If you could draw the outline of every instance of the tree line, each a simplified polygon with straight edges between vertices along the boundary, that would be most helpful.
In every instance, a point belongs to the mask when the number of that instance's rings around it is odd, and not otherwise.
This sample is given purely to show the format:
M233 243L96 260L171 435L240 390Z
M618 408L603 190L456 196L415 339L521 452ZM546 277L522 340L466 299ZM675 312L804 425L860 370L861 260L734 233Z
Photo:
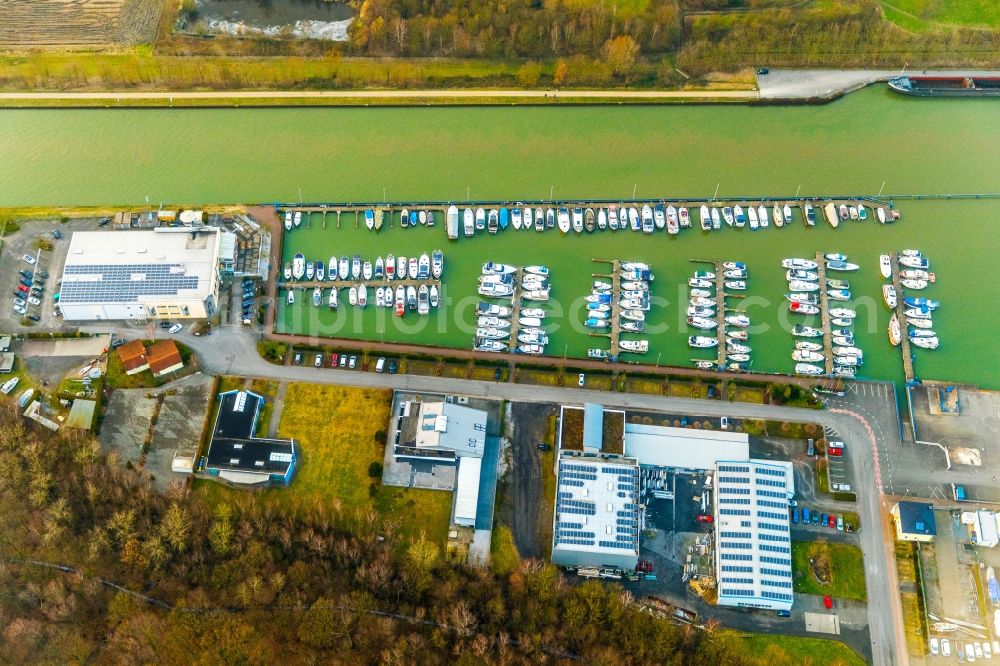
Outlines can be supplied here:
M37 432L11 410L0 413L0 650L6 663L223 664L375 663L386 664L770 664L792 663L777 647L766 655L748 655L735 634L682 628L644 614L621 587L593 581L571 586L553 565L517 558L494 570L469 568L449 562L426 538L404 539L397 530L406 515L384 519L374 512L354 512L314 502L282 514L256 501L251 493L232 504L210 505L178 484L163 496L151 491L147 478L102 449L90 434Z

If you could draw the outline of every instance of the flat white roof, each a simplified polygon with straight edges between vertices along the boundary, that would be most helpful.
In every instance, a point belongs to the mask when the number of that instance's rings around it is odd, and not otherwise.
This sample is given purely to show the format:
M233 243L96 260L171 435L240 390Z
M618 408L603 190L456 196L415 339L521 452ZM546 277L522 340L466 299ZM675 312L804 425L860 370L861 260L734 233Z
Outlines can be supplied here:
M749 455L749 439L747 434L724 431L712 431L626 423L624 430L624 452L626 456L637 459L641 465L690 469L713 469L719 459L747 459Z
M488 415L485 411L442 401L420 403L420 409L417 419L415 445L419 448L443 448L456 451L459 456L482 456L485 444Z
M150 230L75 232L72 236L64 268L60 290L60 302L66 304L80 303L141 302L150 299L174 298L180 300L202 299L214 292L220 233L217 228L205 227L194 232L189 228L161 228Z
M618 555L638 555L639 513L639 490L638 467L634 460L614 460L593 456L564 455L559 458L553 544L553 551L577 551Z
M455 494L454 522L458 524L474 524L476 519L479 492L482 458L471 456L462 456L459 460Z
M755 460L720 460L716 466L715 489L715 524L718 603L724 605L788 609L793 601L793 590L788 495L794 491L793 471L790 463Z

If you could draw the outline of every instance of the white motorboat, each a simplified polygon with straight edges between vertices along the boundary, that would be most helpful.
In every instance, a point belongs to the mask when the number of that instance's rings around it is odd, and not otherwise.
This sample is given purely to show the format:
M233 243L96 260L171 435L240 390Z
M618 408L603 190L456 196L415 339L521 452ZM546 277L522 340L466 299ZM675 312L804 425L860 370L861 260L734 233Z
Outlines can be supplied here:
M363 308L367 306L368 300L368 290L366 284L362 284L357 287L357 304Z
M385 291L382 286L375 289L375 306L379 308L384 307Z
M351 275L352 279L356 280L360 279L361 275L362 267L362 261L360 255L355 255L352 260L351 265Z
M899 272L901 278L911 280L926 280L930 281L932 274L926 270L918 269L904 269Z
M939 348L939 338L935 336L931 337L910 336L910 343L915 346L923 349L927 349L931 350Z
M625 332L642 333L644 330L644 322L638 321L621 321L620 326L621 330Z
M620 311L620 317L625 320L640 322L644 322L645 318L645 314L642 310L636 309L624 309Z
M535 328L539 328L543 326L543 320L538 317L529 317L521 316L518 320L520 326L524 327Z
M571 228L571 224L569 212L566 208L559 208L557 216L557 225L560 231L565 234L569 232Z
M759 220L756 208L752 206L748 206L748 211L749 225L752 230L759 230Z
M470 208L465 208L463 215L463 219L464 235L467 237L472 237L475 232L475 216L473 210Z
M312 296L313 305L316 307L320 306L322 302L323 289L318 286L314 288Z
M818 352L797 349L792 352L792 359L797 362L818 363L822 362L825 358L823 354Z
M311 261L307 261L305 268L305 275L306 279L311 281L315 275L315 264Z
M885 209L881 207L876 207L876 215L878 220L881 224L885 224L887 221L886 216Z
M905 288L913 290L922 290L928 286L928 281L923 279L901 279L900 284Z
M371 261L364 261L362 267L362 275L363 279L367 281L372 279L373 273L373 266Z
M829 271L856 271L860 267L856 264L844 261L826 261L826 269Z
M509 317L511 314L511 309L508 307L482 301L478 303L476 312L478 316L486 316Z
M548 277L549 273L549 269L545 266L539 265L524 266L524 272L544 277Z
M833 344L842 347L849 347L854 345L854 340L853 336L832 336L831 340Z
M841 327L845 327L853 325L853 320L849 319L841 318L833 318L830 320L832 325Z
M666 222L668 233L675 236L679 231L680 227L676 209L673 205L669 205L666 209Z
M608 222L607 214L604 208L599 208L597 214L597 226L599 230L606 230Z
M476 351L489 352L503 352L507 350L507 345L501 341L488 339L477 339L474 344L474 348Z
M852 220L857 220L859 216L857 207L853 205L848 207L849 213L849 218Z
M511 327L511 322L507 319L495 316L481 316L477 318L477 326L482 327L492 327L502 329L506 329Z
M648 340L619 340L619 347L622 352L626 352L638 354L643 354L648 353L649 345Z
M481 265L481 273L484 275L510 275L516 272L516 267L512 265L489 261Z
M795 342L795 347L793 348L800 350L817 352L822 351L823 345L819 343L812 342L805 340L800 340Z
M751 358L749 354L741 353L732 353L726 352L726 360L733 362L730 366L729 370L734 371L733 365L740 369L744 368L739 368L738 364L741 363L749 362Z
M408 285L405 290L406 300L406 306L409 311L416 311L418 303L418 293L416 287L412 285Z
M522 329L517 336L518 343L541 345L543 346L548 343L548 337L539 329Z
M422 253L417 260L417 270L416 279L426 279L430 277L431 271L431 262L430 258L426 253Z
M407 272L410 279L414 280L418 278L419 270L419 263L417 257L410 257L408 260L408 270Z
M584 229L583 218L583 210L579 206L572 209L572 228L577 233L582 233Z
M406 290L401 284L395 288L394 300L395 312L396 316L403 316L405 312L405 306Z
M547 316L547 311L543 308L527 307L521 309L520 314L523 317L529 317L543 319Z
M540 207L535 209L534 214L534 227L535 231L540 232L545 230L545 216L542 208Z
M811 203L806 203L804 207L805 213L805 221L808 226L814 226L816 219L816 214L814 208Z
M393 280L396 276L396 257L392 254L386 255L384 266L384 272L386 280Z
M302 279L306 272L306 263L304 255L301 253L296 253L293 258L291 274L296 281Z
M290 288L287 291L286 304L290 305L294 304L295 300L294 293L294 289Z
M689 278L688 283L690 287L702 289L707 289L714 288L715 284L712 280L707 279L693 278Z
M747 289L747 285L746 281L742 280L726 280L724 283L724 287L727 289L737 291L742 291Z
M478 288L478 293L483 296L495 298L512 296L514 291L513 285L505 283L493 282L480 284Z
M641 218L642 222L641 225L643 233L651 234L655 229L655 221L652 209L648 204L643 204L641 211Z
M0 393L5 395L9 395L19 383L20 378L16 376L7 380L0 388Z
M634 206L628 208L629 223L632 231L638 231L642 228L641 225L638 209ZM652 219L650 217L650 222Z
M835 318L852 319L856 318L856 312L854 309L846 308L839 308L835 307L830 309L830 316Z
M724 220L728 226L732 227L734 224L734 218L733 209L729 207L724 207L722 210L722 215Z
M845 289L827 289L827 295L828 299L838 301L845 301L850 300L851 294L849 290Z
M791 331L791 334L796 337L821 337L823 334L823 330L803 325L794 325Z
M814 304L806 303L789 302L789 310L791 313L805 315L817 315L820 311L818 305Z
M295 211L294 215L293 220L294 227L298 228L301 224L302 220L302 215L301 211Z
M767 228L769 225L766 206L760 205L757 210L757 214L760 228Z
M612 291L613 286L609 283L601 281L594 281L592 285L592 292L608 292Z
M431 257L431 273L434 279L440 279L443 273L443 266L444 258L442 250L433 250Z
M687 322L688 326L703 330L711 330L717 328L718 321L700 317L688 317Z
M540 355L544 353L543 345L522 343L517 345L516 350L519 353L531 355Z
M734 314L725 316L725 323L728 325L747 328L750 324L750 318L744 314Z
M811 292L818 291L819 287L818 283L798 280L792 280L789 284L789 290L796 292Z
M349 258L345 255L340 258L338 266L338 276L340 280L347 280L349 276L350 272L350 262Z
M292 262L286 262L283 269L283 276L286 281L290 280L292 276Z
M702 336L689 336L688 341L689 347L696 348L714 348L718 346L718 339L714 337Z
M784 220L784 224L791 224L793 220L791 205L785 204L782 209Z
M710 289L694 288L689 289L689 295L692 297L710 298L714 296L714 291Z
M451 204L447 210L446 221L446 229L448 238L454 240L459 237L459 211L457 207Z
M431 285L429 291L429 295L430 307L435 308L439 307L439 293L438 289L436 285Z
M625 281L620 284L623 290L628 291L649 292L649 286L647 282L643 281Z
M496 209L490 209L488 212L488 216L487 229L490 234L496 234L499 230L499 211Z
M859 358L863 357L863 351L857 347L851 346L835 346L833 350L834 354L840 357L850 357Z
M376 280L380 280L384 278L385 272L385 265L384 260L380 255L376 260L374 264L374 270L373 275Z
M887 307L891 309L895 309L897 305L897 294L894 285L888 284L883 284L882 289L883 299Z
M888 337L890 342L893 346L897 346L901 343L902 335L900 324L896 313L894 313L890 319L888 330Z
M522 299L527 301L548 302L551 293L547 290L525 290L522 295Z
M589 317L584 322L584 326L589 328L598 329L608 328L610 324L608 320L593 317Z
M786 279L790 282L793 280L797 280L814 282L818 280L818 272L796 269L788 269L786 272Z
M418 220L419 224L423 225L427 225L427 212L424 210L418 210Z
M863 359L858 357L842 356L834 356L833 361L836 366L845 367L857 367L863 364Z
M475 227L476 231L482 231L486 229L486 212L484 208L477 208L475 211Z
M840 219L838 215L837 208L834 203L830 202L824 206L824 214L828 222L833 228L837 228L839 225Z
M819 299L816 293L810 293L794 292L792 293L786 293L785 297L789 302L796 303L801 303L815 305L819 303Z
M716 368L716 364L712 361L692 359L698 369L707 370L712 370Z
M618 230L620 225L619 224L619 218L618 209L616 205L612 204L609 206L608 217L608 225L611 230Z
M358 290L356 286L351 286L348 291L348 301L351 306L356 306L358 302Z
M726 330L725 334L728 339L739 341L744 341L748 340L749 334L747 330L743 329L737 329L733 330Z
M284 216L284 226L286 231L290 231L293 226L293 215L291 211L285 211Z
M716 317L716 310L712 307L688 306L686 309L686 316L691 317L695 317L712 318Z
M679 224L681 228L690 228L691 224L690 219L690 215L687 207L678 207L678 212Z
M702 307L712 307L715 305L715 301L711 299L707 299L703 297L693 297L688 300L691 305Z
M867 211L863 204L859 203L857 207L858 220L863 222L867 220L868 216Z
M711 208L711 214L712 230L719 230L721 227L721 221L720 210L716 207Z
M915 269L922 269L926 270L929 269L929 261L925 258L921 256L900 256L898 259L899 265Z
M424 315L428 314L430 308L429 297L429 287L425 284L421 284L417 292L417 314Z
M824 374L824 369L816 365L805 363L796 363L794 370L795 374L810 376L818 376Z
M337 308L339 304L339 291L337 287L333 287L330 291L328 302L329 307L333 309Z
M789 269L793 269L811 271L818 269L818 264L816 261L802 258L787 258L782 260L782 267Z
M752 349L750 346L727 338L726 345L727 353L751 353Z

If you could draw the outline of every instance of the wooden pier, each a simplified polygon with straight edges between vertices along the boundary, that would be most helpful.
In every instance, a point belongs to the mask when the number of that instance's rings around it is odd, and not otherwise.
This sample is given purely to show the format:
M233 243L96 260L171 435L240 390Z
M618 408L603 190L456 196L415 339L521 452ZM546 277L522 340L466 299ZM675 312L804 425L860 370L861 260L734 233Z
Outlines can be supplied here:
M522 301L520 293L522 290L522 282L524 274L524 268L517 265L514 276L515 281L514 292L511 298L511 322L509 342L509 347L511 351L515 350L518 344L517 336L520 331L520 315L522 307Z
M825 371L827 375L832 375L834 366L832 336L829 298L827 292L827 279L824 253L818 251L815 256L819 281L819 303L821 322Z
M612 288L611 314L608 320L609 324L608 332L589 331L588 335L592 337L604 337L608 339L610 344L609 352L616 361L620 353L620 339L621 335L620 316L621 279L620 260L599 259L594 258L593 263L607 263L611 265L612 271L610 275L605 274L593 273L591 277L611 279ZM586 316L590 317L589 309Z
M912 347L910 342L905 314L906 307L903 289L899 272L899 255L896 251L890 254L891 264L891 280L896 293L896 306L895 310L900 327L901 337L900 346L906 383L912 382L916 377L914 368Z

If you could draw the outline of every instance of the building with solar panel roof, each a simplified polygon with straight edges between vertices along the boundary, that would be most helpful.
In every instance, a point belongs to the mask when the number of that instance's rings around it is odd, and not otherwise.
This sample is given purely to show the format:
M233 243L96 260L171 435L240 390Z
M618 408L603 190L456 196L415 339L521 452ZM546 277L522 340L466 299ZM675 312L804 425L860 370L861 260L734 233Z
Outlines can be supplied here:
M176 319L198 319L210 317L218 308L220 229L205 227L201 228L159 228L148 230L80 232L73 233L62 276L59 303L65 321Z

